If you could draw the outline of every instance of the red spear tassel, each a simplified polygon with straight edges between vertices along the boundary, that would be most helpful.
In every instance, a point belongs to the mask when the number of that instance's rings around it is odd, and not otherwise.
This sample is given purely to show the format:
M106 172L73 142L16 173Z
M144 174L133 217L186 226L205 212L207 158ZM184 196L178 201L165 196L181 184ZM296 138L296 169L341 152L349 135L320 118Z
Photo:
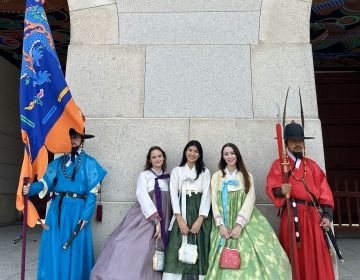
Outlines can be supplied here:
M98 204L97 206L96 213L96 219L98 222L102 222L102 211L103 209L102 204Z
M99 204L97 205L96 214L96 219L98 222L102 222L103 211L103 207L101 201L101 188L99 188Z

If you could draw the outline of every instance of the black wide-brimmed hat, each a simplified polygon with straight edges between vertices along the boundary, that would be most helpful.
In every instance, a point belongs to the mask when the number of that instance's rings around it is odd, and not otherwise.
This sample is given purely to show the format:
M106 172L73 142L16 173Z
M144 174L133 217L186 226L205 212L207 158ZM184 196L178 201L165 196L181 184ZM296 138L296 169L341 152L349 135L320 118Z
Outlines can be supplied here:
M70 136L76 134L82 135L81 136L82 138L87 139L94 138L95 136L90 134L86 134L85 131L85 127L83 133L81 133L77 131L73 128L70 128L69 130L69 134Z
M284 140L297 139L303 139L301 140L310 139L314 139L314 137L308 137L304 136L304 132L303 127L299 124L298 124L293 121L292 122L286 125L284 131L284 137L283 135Z

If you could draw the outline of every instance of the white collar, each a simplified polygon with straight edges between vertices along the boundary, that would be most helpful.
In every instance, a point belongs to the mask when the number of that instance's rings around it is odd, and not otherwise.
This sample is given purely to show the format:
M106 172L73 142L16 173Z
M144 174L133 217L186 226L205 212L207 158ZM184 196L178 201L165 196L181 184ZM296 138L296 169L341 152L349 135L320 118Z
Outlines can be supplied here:
M295 162L296 160L295 167L297 169L299 169L300 165L302 160L299 158L295 158L295 156L288 150L287 152L289 157Z
M72 162L71 159L71 153L67 153L67 156L68 154L70 158L69 159L67 163L66 162L66 167L69 167ZM82 149L80 146L79 149L78 148L77 152L79 155L82 151ZM75 155L75 159L76 159L78 155L76 153Z
M151 168L151 169L154 173L151 172L149 172L152 173L154 175L156 174L158 177L160 175L163 174L163 171L161 170L160 173L157 172L157 173L155 169ZM154 174L154 173L156 173Z
M226 176L228 179L232 179L236 178L237 175L239 171L237 169L235 170L231 173L230 172L226 166L225 171Z
M190 178L188 179L194 180L196 177L196 168L195 164L190 170L190 168L187 163L186 163L184 167L185 174L183 175L185 175L185 179L186 179Z

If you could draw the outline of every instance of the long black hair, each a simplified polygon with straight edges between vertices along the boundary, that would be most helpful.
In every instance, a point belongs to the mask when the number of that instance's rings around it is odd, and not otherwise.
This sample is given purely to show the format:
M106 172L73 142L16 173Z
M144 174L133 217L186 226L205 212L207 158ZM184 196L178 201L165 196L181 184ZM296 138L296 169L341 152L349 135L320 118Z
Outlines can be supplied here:
M250 176L246 168L239 150L237 146L235 144L231 143L227 143L222 147L221 151L221 155L220 160L218 166L218 167L222 172L224 178L225 174L225 169L227 165L227 164L223 156L223 152L226 147L228 147L232 148L237 158L236 165L237 170L241 172L243 175L245 183L245 190L246 194L249 190L250 186Z
M166 159L167 159L166 154L164 150L162 150L162 148L158 146L151 146L149 150L146 157L146 162L144 168L144 170L150 170L152 168L151 157L150 159L152 151L157 150L159 150L162 154L164 158L164 161L162 167L162 171L165 171L167 166Z
M195 163L195 166L197 175L195 179L195 181L204 170L205 172L205 165L203 159L203 152L201 144L196 140L190 140L186 145L183 151L182 162L181 160L180 166L184 166L185 165L187 161L186 154L187 149L191 146L195 146L197 149L199 153L199 157Z

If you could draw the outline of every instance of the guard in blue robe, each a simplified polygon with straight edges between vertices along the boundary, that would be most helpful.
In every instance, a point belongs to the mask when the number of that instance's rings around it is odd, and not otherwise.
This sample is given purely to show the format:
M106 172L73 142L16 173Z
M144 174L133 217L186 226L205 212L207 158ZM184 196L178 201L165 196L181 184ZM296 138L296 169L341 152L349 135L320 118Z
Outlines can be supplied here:
M72 129L70 131L70 137L72 141L72 152L64 155L56 159L49 164L46 172L41 180L30 185L29 196L37 194L42 198L47 193L53 192L53 197L49 208L47 212L45 223L49 226L49 230L44 230L41 239L38 263L37 279L45 280L84 280L90 278L90 272L94 264L91 224L90 221L96 205L96 196L101 182L107 173L94 158L85 153L82 147L85 138L89 138L93 135L81 134ZM63 250L63 246L72 234L77 225L80 221L85 221L83 226L68 248ZM77 137L81 137L81 143L77 145L72 140Z

